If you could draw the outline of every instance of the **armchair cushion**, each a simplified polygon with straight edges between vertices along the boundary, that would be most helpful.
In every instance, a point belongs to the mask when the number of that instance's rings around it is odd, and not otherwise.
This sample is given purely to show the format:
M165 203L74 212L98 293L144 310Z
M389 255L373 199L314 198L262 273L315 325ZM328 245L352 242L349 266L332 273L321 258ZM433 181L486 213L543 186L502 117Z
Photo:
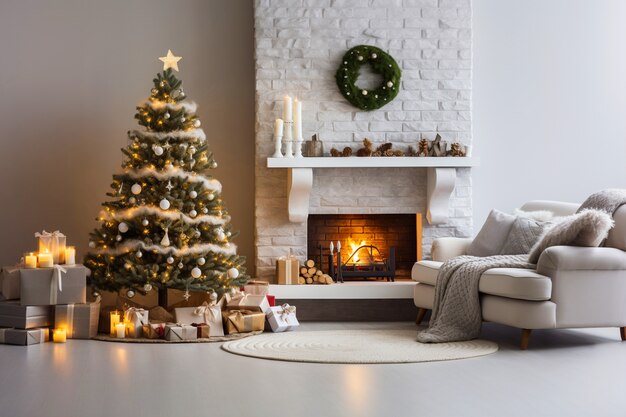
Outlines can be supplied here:
M472 242L472 238L443 237L435 239L432 244L432 250L431 255L433 260L443 262L454 257L467 254L467 250Z
M482 257L495 255L499 254L503 246L516 218L515 216L501 212L497 210L493 209L489 214L484 224L479 232L470 245L467 250L467 255Z
M603 211L590 209L579 212L565 218L547 230L531 250L529 256L529 263L537 263L542 252L547 248L560 245L577 246L585 246L590 247L599 246L606 237L613 224L612 216Z
M411 276L413 280L422 283L430 285L435 286L439 270L443 262L423 260L415 263L412 269Z
M611 247L619 249L626 251L626 204L618 208L613 214L613 218L615 222L614 228L610 230L605 244L607 247Z
M537 266L537 272L543 275L553 277L555 271L606 271L621 270L626 271L626 252L616 248L598 247L553 246L545 250L540 257ZM624 278L626 281L626 273Z

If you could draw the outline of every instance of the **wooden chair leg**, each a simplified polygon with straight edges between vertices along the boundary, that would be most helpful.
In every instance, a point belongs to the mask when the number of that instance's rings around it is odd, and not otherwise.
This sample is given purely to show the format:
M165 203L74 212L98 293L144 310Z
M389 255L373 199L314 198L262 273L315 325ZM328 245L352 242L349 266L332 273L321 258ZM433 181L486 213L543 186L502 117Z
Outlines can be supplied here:
M417 316L416 320L416 324L419 325L420 325L423 320L425 315L427 311L427 309L422 308L418 308Z
M624 341L626 340L626 327L620 327L620 330L621 340Z
M528 348L531 331L530 329L522 329L521 346L520 344L521 350L527 350Z

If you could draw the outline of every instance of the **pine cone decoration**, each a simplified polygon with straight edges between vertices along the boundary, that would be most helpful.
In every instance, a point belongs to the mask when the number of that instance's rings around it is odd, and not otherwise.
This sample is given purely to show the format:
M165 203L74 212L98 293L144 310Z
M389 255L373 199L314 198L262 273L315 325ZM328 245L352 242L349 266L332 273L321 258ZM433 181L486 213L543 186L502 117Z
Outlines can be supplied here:
M363 138L363 148L358 149L357 153L356 155L360 157L368 157L372 155L373 150L372 146L372 142L367 138Z
M386 149L388 150L385 150L383 154L385 155L383 156L389 157L394 156L394 150L390 149Z
M342 152L340 156L347 157L351 156L353 152L352 148L348 147L345 147Z
M403 156L406 154L401 150L398 149L394 151L394 156L401 157L399 156Z
M425 157L429 155L429 144L427 139L421 139L418 144L417 156L421 157Z
M341 154L335 147L331 148L330 153L332 157L337 157L341 156Z
M382 154L386 153L384 152L392 148L393 144L391 143L384 143L377 148L376 151L378 151Z
M461 157L465 156L460 143L456 142L451 144L451 148L449 154L454 157Z
M407 149L406 156L411 156L409 157L417 156L417 153L415 149L410 145L409 145Z

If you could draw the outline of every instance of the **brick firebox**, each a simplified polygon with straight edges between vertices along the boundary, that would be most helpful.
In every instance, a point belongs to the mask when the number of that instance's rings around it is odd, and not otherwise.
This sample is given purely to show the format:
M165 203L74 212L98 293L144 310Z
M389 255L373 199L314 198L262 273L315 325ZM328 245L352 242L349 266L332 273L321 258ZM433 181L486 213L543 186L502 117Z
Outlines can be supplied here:
M353 252L350 241L358 245L362 242L376 246L384 257L389 257L389 247L395 247L396 255L396 279L410 279L411 268L416 261L421 259L422 239L422 227L421 214L321 214L309 216L307 226L307 250L308 258L318 261L319 255L319 245L322 245L324 256L322 268L328 270L327 258L330 242L334 242L336 248L337 241L341 242L342 261L346 261Z

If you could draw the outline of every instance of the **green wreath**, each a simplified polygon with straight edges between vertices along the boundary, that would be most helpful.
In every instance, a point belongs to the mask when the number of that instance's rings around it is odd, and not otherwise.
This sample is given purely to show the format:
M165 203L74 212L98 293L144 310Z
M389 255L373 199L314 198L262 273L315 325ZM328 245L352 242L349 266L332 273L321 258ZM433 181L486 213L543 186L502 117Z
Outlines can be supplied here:
M387 53L376 47L365 45L359 45L348 50L342 59L341 64L336 74L336 81L342 95L353 105L363 110L370 111L380 108L392 101L398 94L400 85L401 71L396 61ZM369 64L374 72L381 75L383 79L382 85L373 90L362 89L355 84L359 76L360 67L365 64Z

